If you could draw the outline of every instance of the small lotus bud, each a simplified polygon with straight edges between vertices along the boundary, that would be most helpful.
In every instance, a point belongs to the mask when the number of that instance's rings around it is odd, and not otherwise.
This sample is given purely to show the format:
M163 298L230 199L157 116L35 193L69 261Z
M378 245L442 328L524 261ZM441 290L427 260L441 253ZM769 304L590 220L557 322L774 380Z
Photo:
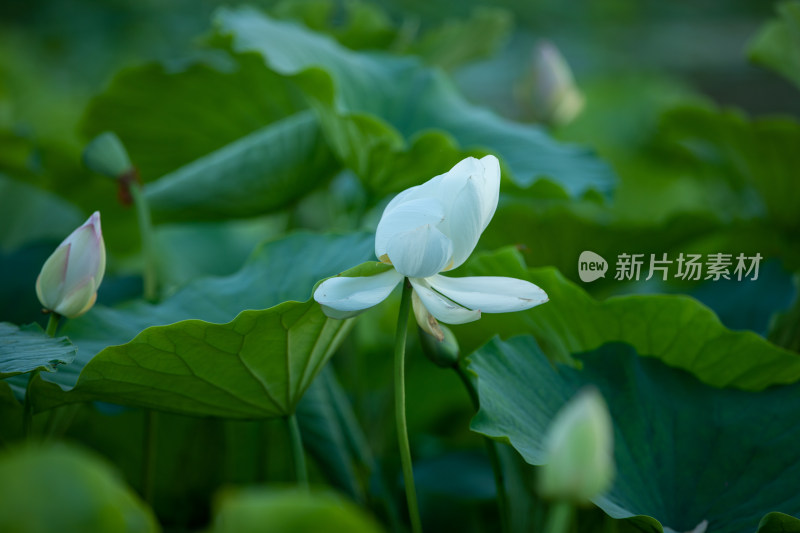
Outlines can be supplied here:
M558 412L546 434L544 443L546 462L540 470L539 491L543 497L568 501L578 504L583 504L600 495L608 489L614 476L613 445L613 426L607 407L600 393L593 387L580 392Z
M117 135L112 132L104 132L93 139L84 150L83 155L84 164L93 171L111 178L116 179L132 170L133 166L123 145Z
M533 53L533 79L528 81L520 96L523 100L524 104L531 107L533 118L539 121L557 125L563 125L573 120L582 110L584 103L584 98L575 83L569 66L557 48L549 42L543 40L536 47Z
M87 312L93 305L96 299L96 294L104 275L106 259L106 254L101 229L99 212L95 212L85 223L70 234L58 247L44 264L36 282L36 291L40 302L46 309L68 318L75 318Z
M416 291L412 291L412 306L415 317L420 328L426 333L432 336L439 341L444 341L444 335L440 326L435 317L429 312L420 299Z
M419 336L423 354L436 365L443 368L451 368L458 365L460 349L456 338L450 329L440 324L438 326L443 336L442 341L418 327Z

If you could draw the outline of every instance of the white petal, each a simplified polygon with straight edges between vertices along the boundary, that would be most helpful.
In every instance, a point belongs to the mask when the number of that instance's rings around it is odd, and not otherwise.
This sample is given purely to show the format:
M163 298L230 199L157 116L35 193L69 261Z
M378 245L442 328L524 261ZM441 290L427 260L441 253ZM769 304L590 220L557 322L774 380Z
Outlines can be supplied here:
M464 159L451 170L443 180L441 188L446 190L449 203L445 204L445 221L439 228L454 242L453 264L449 268L457 268L469 257L496 210L499 196L500 176L499 161L493 156L487 156L479 160L472 158Z
M495 212L498 205L501 176L500 168L498 159L491 154L479 159L484 168L482 178L475 181L478 189L481 200L482 232L487 227Z
M453 278L437 275L426 280L432 288L465 307L489 313L497 313L518 311L530 308L548 301L547 294L539 287L529 282L515 278L499 277L475 277Z
M459 190L453 192L453 201L445 222L441 227L443 232L449 236L453 244L453 251L452 262L447 266L448 270L460 266L470 255L476 246L482 231L481 201L473 179L467 179Z
M60 245L46 261L41 270L36 282L36 292L39 300L43 307L49 310L53 310L59 303L63 297L64 289L64 280L66 276L67 264L71 245L69 243Z
M92 225L95 232L96 240L96 245L98 248L98 262L97 271L94 277L95 289L99 288L104 276L106 265L106 251L101 227L99 211L95 211L89 220Z
M481 315L480 311L467 309L449 300L441 295L430 289L428 283L423 279L417 279L411 278L410 281L420 300L431 314L439 321L450 324L459 324L471 322L479 319Z
M358 315L365 311L364 309L360 310L348 311L341 311L325 305L321 305L323 312L327 317L335 319L341 320L357 316Z
M98 268L100 260L94 230L89 226L82 226L74 231L70 236L70 247L64 284L67 291L70 291L80 282L88 277L92 277Z
M448 198L445 190L443 191L442 185L443 181L447 178L460 163L454 168L443 174L438 175L419 185L411 187L403 191L393 198L387 206L384 213L389 212L400 204L423 198L431 198L438 199L443 202L447 202Z
M97 236L101 236L101 232L100 215L99 211L95 211L84 223L73 231L70 235L66 237L62 243L62 245L74 242L79 234L80 230L87 228L92 230Z
M334 316L334 311L327 315L336 318L344 318L352 316L381 302L391 293L394 288L404 277L393 269L373 276L351 277L336 277L325 280L314 292L314 299L323 305L323 309L328 308L332 310L351 314Z
M87 277L94 278L93 290L97 289L101 282L104 274L106 260L105 255L105 249L100 224L100 212L95 212L85 223L70 234L62 244L70 244L67 270L64 282L67 291L71 290L76 284Z
M397 236L425 225L431 225L449 238L453 246L452 258L443 267L450 269L461 265L473 251L481 234L489 223L496 209L499 195L500 177L499 163L495 157L490 155L479 160L472 157L465 158L444 174L435 177L424 184L407 189L396 196L386 207L377 228L375 248L376 256L380 259L387 254L396 266L395 259L388 253L389 245ZM419 272L404 272L411 277L425 277L430 274Z
M398 235L415 229L425 225L437 226L444 218L444 208L441 202L433 198L419 198L387 206L380 220L376 231L375 244L376 256L380 259L388 251L388 243Z
M417 323L422 330L434 337L440 342L444 340L444 334L436 319L425 306L420 299L418 292L416 290L412 292L412 307Z
M442 175L441 185L439 194L444 198L448 198L447 194L459 189L473 176L483 175L483 166L475 157L467 157L459 162L450 169L446 174Z
M429 182L416 186L411 187L399 193L389 202L384 210L383 216L384 215L390 212L402 204L414 200L427 197L431 197L431 195L426 195L422 187L431 181L430 179Z
M446 209L452 203L455 191L461 188L468 177L482 173L482 167L477 159L468 157L458 163L447 172L436 176L424 183L405 190L400 193L389 203L384 211L384 216L401 204L424 198L439 200Z
M93 305L96 299L95 283L93 277L89 276L76 283L54 308L53 311L67 318L76 318L90 309Z
M410 231L394 235L387 245L386 253L397 271L404 276L422 278L434 275L444 269L451 261L453 247L450 239L437 229L429 224Z

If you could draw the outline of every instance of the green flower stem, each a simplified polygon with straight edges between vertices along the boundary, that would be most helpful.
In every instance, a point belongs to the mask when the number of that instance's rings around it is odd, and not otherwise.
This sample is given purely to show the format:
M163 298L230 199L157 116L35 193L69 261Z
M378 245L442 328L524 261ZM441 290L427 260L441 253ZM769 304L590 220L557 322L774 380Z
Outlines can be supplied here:
M31 374L27 385L23 409L23 437L28 438L32 437L33 414L33 405L31 399L31 392L32 385L41 370L37 368ZM57 331L61 315L52 311L49 315L48 322L46 329L46 334L51 337L54 337Z
M550 508L549 512L543 533L569 533L574 511L573 504L564 500L554 501Z
M403 289L397 326L394 359L395 416L396 420L397 432L408 509L413 533L421 533L422 529L418 507L416 491L414 483L413 472L405 410L405 395L404 374L405 350L408 320L410 311L412 287L406 278L403 283Z
M71 404L63 405L50 409L49 414L44 426L43 434L46 438L51 439L62 436L69 428L72 422L79 411L82 404Z
M289 429L296 480L299 486L304 489L308 489L308 477L304 451L301 434L297 420L296 414L293 413L286 418Z
M130 183L130 190L136 209L141 241L144 264L143 278L144 286L144 298L149 301L153 301L157 299L158 295L157 290L157 274L154 235L151 216L148 204L143 192L142 186L137 183Z
M46 334L51 337L54 337L57 331L61 316L55 312L50 312L48 322L46 329Z
M152 506L154 498L157 446L158 412L153 410L146 410L144 414L144 427L142 444L143 448L142 467L142 495L145 502Z
M484 443L489 457L493 472L496 486L498 510L500 518L501 531L504 533L510 533L510 528L508 514L508 500L505 487L505 479L497 448L497 443L488 437L483 436ZM471 399L473 406L476 411L480 408L479 397L471 380L464 370L457 363L453 368L461 379Z

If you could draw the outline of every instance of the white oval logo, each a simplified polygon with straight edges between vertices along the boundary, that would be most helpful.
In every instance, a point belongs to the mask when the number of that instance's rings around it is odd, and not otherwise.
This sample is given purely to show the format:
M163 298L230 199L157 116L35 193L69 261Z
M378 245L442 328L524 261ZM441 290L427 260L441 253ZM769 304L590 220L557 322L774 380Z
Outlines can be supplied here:
M608 269L608 264L603 257L591 251L583 251L580 255L578 263L578 272L580 279L584 282L592 282L601 277L605 277L605 274Z

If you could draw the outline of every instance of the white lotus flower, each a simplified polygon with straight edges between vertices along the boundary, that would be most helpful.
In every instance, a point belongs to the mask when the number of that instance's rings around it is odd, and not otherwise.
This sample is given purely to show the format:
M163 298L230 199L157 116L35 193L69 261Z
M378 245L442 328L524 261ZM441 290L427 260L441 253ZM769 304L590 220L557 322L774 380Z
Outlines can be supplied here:
M36 282L36 293L44 308L68 318L75 318L85 313L94 305L96 294L104 275L106 260L106 254L101 229L99 212L95 212L84 224L72 232L57 248L44 264Z
M322 282L313 295L328 316L339 319L353 316L383 301L404 278L408 278L418 296L412 300L416 306L421 305L434 317L443 323L460 324L479 319L482 312L497 313L524 310L545 302L549 299L543 290L527 281L504 277L473 277L453 278L440 275L463 264L472 252L496 210L499 195L500 169L498 160L490 155L479 160L471 157L461 161L448 172L398 194L386 207L376 230L375 253L379 260L394 267L386 272L366 277L335 277ZM420 324L428 333L437 334L424 324ZM426 312L416 312L417 316L424 316Z

